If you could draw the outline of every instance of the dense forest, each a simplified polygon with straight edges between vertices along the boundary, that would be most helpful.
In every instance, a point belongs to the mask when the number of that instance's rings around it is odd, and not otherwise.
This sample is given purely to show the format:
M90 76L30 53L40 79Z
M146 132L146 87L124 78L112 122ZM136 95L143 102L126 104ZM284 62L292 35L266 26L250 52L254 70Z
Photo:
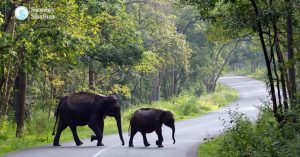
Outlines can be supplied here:
M264 54L258 58L264 59L266 67L266 81L270 97L270 101L265 103L271 106L261 110L261 114L255 126L248 119L242 116L236 116L235 122L237 123L235 127L230 128L231 131L219 140L220 150L216 149L219 156L298 156L300 151L294 148L299 148L298 138L299 134L299 101L300 97L299 92L299 63L300 57L299 48L299 16L299 1L295 0L262 0L264 1L250 0L201 1L193 0L187 0L183 2L197 7L201 17L211 22L216 27L223 29L227 32L227 37L235 39L239 38L250 37L257 42L261 49L260 50ZM256 53L246 53L243 55L249 55L248 59L252 60L251 57ZM239 66L241 63L233 63L234 67ZM251 68L255 68L256 64L251 64Z
M62 1L53 2L43 1L30 2L26 1L15 2L11 1L1 1L1 25L2 25L0 46L1 54L0 62L1 66L0 94L1 100L1 119L14 120L17 124L17 136L21 135L25 120L30 118L38 109L51 117L57 103L57 98L79 91L90 91L105 94L116 94L124 107L144 103L149 103L179 95L183 90L199 96L203 93L209 93L215 90L217 80L225 69L231 55L239 51L251 52L258 51L258 46L248 38L230 39L224 34L224 30L218 28L206 22L199 16L196 8L171 1L99 1L93 0L84 2L80 1ZM38 19L31 15L27 20L21 21L15 18L13 12L17 5L23 5L29 8L51 8L54 12L42 12L43 17L56 17L48 19ZM259 58L253 55L253 67L260 63ZM235 68L241 67L240 65L231 61Z
M298 105L297 83L299 83L296 70L299 70L299 38L298 40L299 32L299 8L299 2L287 0L285 1L257 1L253 0L247 1L226 1L222 2L216 1L197 1L189 0L185 3L198 6L198 9L203 18L212 21L213 25L219 28L223 28L228 33L227 37L235 38L250 37L256 38L261 48L265 62L267 71L267 79L270 92L272 108L274 115L279 123L284 124L287 120L288 112L293 111L297 111Z
M75 92L84 91L109 95L113 94L118 97L123 109L141 104L150 104L162 100L167 100L185 93L197 96L215 92L217 85L217 81L222 74L231 72L256 73L260 70L266 76L269 89L273 115L282 127L290 121L297 121L299 106L299 70L300 46L299 29L300 13L298 0L267 0L263 1L249 0L207 0L203 1L197 0L113 0L109 1L89 0L85 1L77 0L60 0L54 1L38 0L34 1L24 0L5 0L0 2L0 125L0 139L2 127L8 123L16 126L15 135L20 138L26 134L26 126L37 113L43 113L48 119L52 118L59 98ZM25 20L19 20L13 15L17 6L25 6L33 13Z

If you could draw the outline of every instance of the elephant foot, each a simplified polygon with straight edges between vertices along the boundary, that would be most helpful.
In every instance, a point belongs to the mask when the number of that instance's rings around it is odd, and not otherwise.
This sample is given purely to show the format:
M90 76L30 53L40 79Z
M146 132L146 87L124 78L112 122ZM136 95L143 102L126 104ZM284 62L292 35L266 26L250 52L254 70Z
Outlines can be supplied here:
M57 147L58 146L62 146L58 143L53 143L53 146Z
M91 142L94 142L92 141L97 140L97 136L93 135L91 135Z
M134 145L133 144L129 144L129 147L134 147Z
M158 147L163 147L162 142L159 142L157 139L156 144Z
M79 146L83 144L83 142L80 141L75 143L77 144L75 145Z
M161 144L157 139L156 144L157 145L161 145Z
M145 145L147 147L151 145L148 143L143 145Z
M98 141L97 146L103 146L105 145L101 142L99 142Z

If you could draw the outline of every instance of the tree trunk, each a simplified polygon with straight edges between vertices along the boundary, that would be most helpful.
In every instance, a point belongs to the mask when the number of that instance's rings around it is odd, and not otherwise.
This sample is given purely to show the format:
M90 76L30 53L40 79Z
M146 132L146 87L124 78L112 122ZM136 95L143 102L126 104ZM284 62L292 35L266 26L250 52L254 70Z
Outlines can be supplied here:
M2 109L1 107L0 119L5 117L7 115L8 105L10 97L11 92L11 88L13 84L13 80L11 75L12 75L9 69L8 72L8 73L4 87L2 98L1 105Z
M255 73L256 71L256 66L257 64L254 57L250 59L251 63L251 73Z
M13 17L16 6L12 5L14 6L10 6L11 8L11 10L9 11L7 16L5 17L4 18L5 21L4 22L2 26L2 32L6 32L8 30L13 18L11 17Z
M214 78L213 82L212 86L213 84L212 88L212 92L214 92L216 87L217 82L220 76L224 69L224 68L228 61L231 55L237 47L239 43L240 42L237 42L233 49L230 51L225 60L223 64L222 65L221 69L219 71L216 76L216 78Z
M212 75L210 78L208 82L207 88L207 92L209 93L213 92L214 85L215 75L214 69Z
M262 25L261 26L261 21L258 20L257 23L258 32L261 43L267 68L268 78L270 85L271 90L270 91L273 108L274 117L276 118L278 122L280 122L280 118L278 114L277 107L277 103L276 98L274 85L272 73L271 65L268 54L266 46L264 39ZM253 8L255 12L257 19L259 15L258 7L257 9L256 1L254 0L250 0Z
M2 106L2 102L1 104L2 100L2 95L3 97L2 93L3 89L2 89L5 82L6 82L5 77L4 71L4 67L3 66L1 71L0 86L0 110Z
M25 46L21 46L19 49L19 66L15 80L15 95L16 117L17 126L16 131L16 137L21 137L23 133L24 126L25 112L25 103L26 89L26 85L27 81L26 76L24 65Z
M2 88L5 82L5 76L4 71L4 67L2 67L1 71L0 84L0 97L1 95Z
M287 32L287 50L288 48L287 56L289 65L288 68L288 78L290 86L290 89L288 90L289 94L290 102L291 105L297 105L295 104L296 96L296 90L295 71L294 55L293 46L293 35L292 16L292 5L290 1L291 0L286 0L286 8L287 14L286 18Z
M9 62L7 68L6 81L4 87L3 95L2 98L3 98L1 102L0 102L2 105L2 107L0 115L0 119L5 117L7 115L8 105L11 93L11 90L14 82L17 76L18 73L19 75L19 71L23 69L24 63L24 58L25 48L26 47L22 46L19 48L18 59L15 63L14 62L11 66Z
M286 78L287 74L285 66L285 64L281 49L280 48L278 34L277 26L276 25L276 21L273 21L274 39L275 46L276 50L277 57L279 64L280 78L281 84L281 88L283 95L283 99L284 111L287 112L288 108L288 100L287 93L286 88L287 90L286 82Z
M282 113L282 103L280 84L279 76L277 72L277 67L275 58L274 53L274 48L273 43L272 45L270 40L271 47L270 45L271 57L271 62L273 62L273 68L275 76L276 84L277 91L278 105L279 112Z
M2 96L1 97L2 99L0 103L1 108L0 119L5 118L7 114L8 105L10 97L11 91L12 86L18 70L19 68L18 61L20 61L20 57L19 55L19 60L15 63L10 60L6 63L7 65L7 72L4 84ZM11 31L12 36L15 36L15 31L16 23L14 19L13 21L12 15L13 17L13 13L16 7L17 6L13 5L7 17L3 18L5 19L4 23L2 27L2 31L7 33Z
M55 72L54 68L49 69L51 70L49 77L50 85L50 100L55 100L56 98L56 93L57 91L53 83L54 78L55 76ZM45 108L49 109L48 110L48 116L47 116L49 120L51 114L52 108L52 101L48 101L45 105L47 106Z
M182 86L183 86L186 80L186 76L187 78L185 71L185 70L183 67L178 75L178 77L176 79L176 86L179 86L175 88L177 88L175 95L176 93L176 97L177 96L180 94Z
M176 95L177 91L176 92L177 84L177 73L175 65L173 65L172 70L172 88L171 86L172 90L172 95Z
M93 64L92 60L89 64L89 89L91 90L95 90L94 85L94 71Z
M155 78L153 82L152 92L152 96L151 101L158 101L160 98L160 85L159 81L160 83L159 78L159 73L160 73L159 71L156 77L155 75Z
M161 82L160 86L161 84L162 93L162 97L164 98L168 98L168 91L169 89L167 88L168 84L167 86L168 82L167 84L167 78L168 72L166 68L162 68L164 69L161 71L162 76L161 74Z
M25 71L22 69L21 69L18 74L15 80L16 93L15 100L16 111L15 114L17 125L16 133L16 137L21 137L23 133L24 128L25 110L25 105L26 87L26 80L27 80Z

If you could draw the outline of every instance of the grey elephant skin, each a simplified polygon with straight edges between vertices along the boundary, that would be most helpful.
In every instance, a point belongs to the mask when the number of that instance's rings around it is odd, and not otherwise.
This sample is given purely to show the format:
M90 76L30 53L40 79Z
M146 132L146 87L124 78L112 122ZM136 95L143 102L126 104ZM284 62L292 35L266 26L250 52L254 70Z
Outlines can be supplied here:
M130 127L129 129L131 133L130 134L129 147L134 147L133 142L133 138L138 131L142 134L145 147L150 146L147 139L146 134L155 131L158 137L158 141L157 139L156 144L158 147L163 147L162 143L164 139L163 140L162 131L162 125L164 124L172 129L172 132L173 144L175 144L175 131L174 118L173 114L169 111L166 111L158 109L147 108L143 108L138 110L132 115L130 122Z
M69 126L72 132L76 145L79 146L83 144L79 138L77 134L76 127L81 126L88 125L92 129L96 136L91 136L92 139L97 139L98 141L97 146L101 146L105 145L102 142L103 134L104 120L105 116L109 116L114 117L117 123L118 130L120 139L121 139L122 145L124 145L124 141L122 133L121 118L120 108L117 97L113 96L114 95L106 96L92 93L84 92L80 92L61 98L56 110L55 117L56 115L56 120L53 131L53 136L55 132L56 123L57 124L57 128L53 144L53 146L60 146L59 140L61 134L63 130Z

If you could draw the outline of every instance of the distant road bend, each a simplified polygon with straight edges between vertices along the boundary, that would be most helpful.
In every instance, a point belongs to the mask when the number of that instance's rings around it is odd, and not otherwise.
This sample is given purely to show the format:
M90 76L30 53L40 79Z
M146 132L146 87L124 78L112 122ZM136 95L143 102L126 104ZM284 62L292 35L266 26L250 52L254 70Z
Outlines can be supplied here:
M175 136L176 140L176 144L173 144L171 136L171 129L163 126L163 135L164 137L163 148L158 148L155 144L157 137L155 133L149 134L147 135L149 143L152 145L148 147L144 147L141 134L137 134L134 139L135 148L128 148L128 138L127 133L124 133L125 146L122 146L117 134L104 136L103 143L106 145L102 147L96 147L96 141L91 143L89 139L83 140L84 144L80 147L76 147L74 142L62 143L62 147L43 146L24 150L8 154L4 157L126 157L124 156L133 157L197 157L197 148L200 143L202 143L204 138L215 136L221 133L224 129L223 122L219 119L229 120L227 111L229 106L231 108L236 108L236 104L238 104L238 111L245 113L249 118L254 119L257 117L258 111L257 106L261 104L261 100L266 98L268 94L264 83L254 79L242 76L227 76L222 78L218 81L237 90L239 95L238 100L232 103L227 107L222 108L218 110L196 118L176 122L176 131Z

